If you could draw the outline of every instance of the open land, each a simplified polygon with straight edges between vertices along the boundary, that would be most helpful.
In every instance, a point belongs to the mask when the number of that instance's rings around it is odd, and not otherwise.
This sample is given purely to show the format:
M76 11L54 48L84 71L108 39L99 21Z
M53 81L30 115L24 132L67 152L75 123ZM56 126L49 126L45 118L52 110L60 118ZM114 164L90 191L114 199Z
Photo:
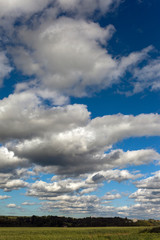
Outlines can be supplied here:
M151 233L150 228L142 227L114 227L92 228L46 228L48 227L40 228L30 228L32 227L24 228L17 228L3 227L1 228L0 229L0 240L40 240L63 240L61 239L70 240L160 240L160 233Z

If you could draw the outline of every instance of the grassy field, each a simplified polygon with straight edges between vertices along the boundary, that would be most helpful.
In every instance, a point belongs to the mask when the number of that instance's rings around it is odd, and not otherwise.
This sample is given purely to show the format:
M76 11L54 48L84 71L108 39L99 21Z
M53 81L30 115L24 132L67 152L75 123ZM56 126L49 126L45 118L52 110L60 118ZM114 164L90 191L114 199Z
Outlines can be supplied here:
M142 227L110 227L106 228L0 228L0 240L98 240L96 239L103 240L160 240L160 233L150 233L144 232L142 231L146 228Z

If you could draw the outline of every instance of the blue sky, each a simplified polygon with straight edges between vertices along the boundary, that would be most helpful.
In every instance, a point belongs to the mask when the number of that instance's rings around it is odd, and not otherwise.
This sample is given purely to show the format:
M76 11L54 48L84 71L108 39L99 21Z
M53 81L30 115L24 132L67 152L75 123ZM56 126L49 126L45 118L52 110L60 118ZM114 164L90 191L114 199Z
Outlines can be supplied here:
M160 51L159 12L160 4L158 0L42 0L29 0L25 3L18 0L7 1L0 0L0 169L0 197L1 215L53 215L78 217L95 216L115 216L146 219L151 218L160 219L160 192L159 188L160 178L160 151L159 147L160 129Z

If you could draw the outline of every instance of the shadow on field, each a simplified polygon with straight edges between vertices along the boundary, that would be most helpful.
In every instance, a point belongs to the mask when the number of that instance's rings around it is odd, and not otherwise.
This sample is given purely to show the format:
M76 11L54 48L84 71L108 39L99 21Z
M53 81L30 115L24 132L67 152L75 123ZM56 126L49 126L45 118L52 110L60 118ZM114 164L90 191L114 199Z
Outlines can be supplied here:
M145 229L140 232L141 233L160 233L160 226L158 227L154 227L150 229Z

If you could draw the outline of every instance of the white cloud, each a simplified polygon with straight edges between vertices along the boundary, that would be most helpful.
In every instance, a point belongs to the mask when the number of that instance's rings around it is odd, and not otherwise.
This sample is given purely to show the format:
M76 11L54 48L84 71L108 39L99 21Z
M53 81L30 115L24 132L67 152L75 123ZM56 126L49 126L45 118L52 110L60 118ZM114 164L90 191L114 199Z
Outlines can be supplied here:
M20 38L28 47L32 49L32 53L22 48L11 50L16 66L25 74L32 75L34 73L41 82L42 88L51 89L55 90L63 94L68 95L81 96L86 95L86 88L101 85L110 86L115 80L113 74L114 69L116 74L117 62L99 45L102 44L106 45L106 43L112 35L114 31L114 27L110 25L106 28L101 28L98 24L91 22L87 22L83 20L75 20L66 17L62 17L54 21L54 25L49 22L43 24L36 30L32 31L31 29L23 28L20 32Z
M86 96L91 93L111 86L120 82L121 77L125 74L125 72L147 57L148 53L152 50L151 46L139 52L134 52L125 57L117 59L107 52L107 45L115 30L114 25L108 25L107 27L103 28L96 23L82 19L74 19L67 17L62 17L54 20L53 22L49 21L42 22L36 29L31 29L28 27L22 27L17 30L18 40L22 47L7 48L10 53L17 68L24 74L37 77L37 84L35 81L34 91L41 93L42 96L51 98L51 93L53 90L53 97L56 93L63 98L73 96L79 97ZM26 85L27 90L30 84Z
M62 0L33 0L35 1L29 0L23 2L20 0L11 0L13 1L8 0L2 1L4 0L0 0L0 16L1 18L6 17L11 18L9 17L14 17L14 18L22 16L24 16L24 14L30 14L30 15L43 10L50 4L55 9L60 12L66 12L66 14L74 13L75 15L80 16L85 16L92 15L96 10L103 14L115 9L121 2L121 0L82 0L84 1L76 0L70 0L66 1Z
M160 171L158 171L154 173L154 175L136 182L135 183L135 184L138 189L138 190L130 195L130 198L136 199L134 200L142 205L142 206L148 204L146 205L150 205L150 208L155 206L156 205L160 203L160 192L159 188L160 178Z
M67 178L64 180L60 180L52 182L37 181L29 186L27 193L27 196L37 197L42 200L44 199L47 200L57 200L57 197L70 195L77 194L83 195L84 194L95 191L97 188L101 186L103 182L108 181L116 181L120 182L137 178L141 177L141 175L132 174L130 173L126 170L107 170L109 171L105 171L95 172L94 174L84 175L79 176L81 177L73 178ZM106 197L102 199L107 201L107 196L113 199L119 198L121 196L119 195L109 195L111 194L104 196Z
M13 203L11 203L6 206L9 208L17 208L17 205Z
M11 0L13 1L7 0L0 0L0 17L18 17L23 15L24 14L28 13L32 13L32 14L43 9L49 2L52 2L49 0L33 0L35 1L29 0L25 1L17 0Z
M14 179L16 180L11 180L4 184L2 184L1 183L0 188L3 188L5 192L9 192L14 190L18 190L18 189L27 187L28 185L28 183L23 181L24 180L18 179Z
M160 59L157 59L153 60L149 60L151 61L142 68L135 68L133 72L134 73L133 78L136 79L135 84L134 82L134 87L133 92L135 93L143 91L145 88L149 88L152 90L159 90L160 88Z
M44 107L38 97L33 94L29 92L21 92L23 93L11 95L7 98L0 101L0 137L1 141L5 141L8 139L23 139L37 137L41 135L43 136L47 134L48 132L53 131L54 133L65 130L67 128L68 130L74 128L78 126L82 126L88 122L89 117L90 113L87 111L86 106L82 105L70 105L63 107L50 108Z
M105 145L101 148L95 145L93 148L89 148L90 141L83 144L85 145L76 144L70 148L66 147L72 144L64 140L56 143L56 138L53 142L31 141L26 141L22 144L14 146L8 146L20 157L24 157L28 159L33 163L39 165L39 171L41 171L65 175L75 175L90 172L99 171L103 169L110 169L116 167L125 167L129 165L140 165L152 162L155 160L159 161L160 157L158 153L153 150L143 150L123 152L122 150L118 150L112 151L108 154L104 154L104 150Z
M21 159L15 156L13 151L8 151L8 149L4 147L0 147L0 172L4 172L6 171L8 172L20 167L23 167L28 166L28 161L25 159Z
M2 85L4 78L8 76L8 74L12 71L12 67L10 66L8 58L6 56L5 52L2 52L1 50L0 55L0 85Z
M103 205L101 205L101 199L94 195L90 196L72 196L66 197L68 196L64 196L61 198L57 198L57 200L48 202L42 202L42 205L41 210L45 211L52 212L52 214L58 210L61 214L73 214L71 213L78 214L82 214L97 215L99 216L100 214L105 216L108 214L110 215L115 213L115 208L107 204L103 203Z
M160 178L160 171L158 171L153 174L155 175L148 178L142 180L136 183L136 185L138 188L147 189L159 189L158 184L159 186Z
M159 188L160 178L160 171L158 171L152 174L154 175L147 178L135 182L135 184L138 189L137 191L130 194L129 198L135 200L136 204L132 205L129 207L126 206L126 209L122 207L123 208L119 209L124 216L126 213L130 216L136 217L140 216L142 217L143 216L146 218L159 218L160 216L160 210L159 206L160 202L160 192Z
M159 154L151 149L143 149L135 151L130 151L124 152L121 150L113 150L106 154L105 151L109 149L115 143L125 138L147 136L159 136L160 132L159 128L160 118L158 114L142 114L137 116L127 115L110 115L90 120L90 114L84 105L69 105L62 107L52 107L50 108L43 106L41 101L33 94L29 92L24 92L11 95L7 98L0 101L0 136L1 142L6 144L6 148L0 148L2 158L7 160L3 161L3 169L27 166L28 162L43 166L43 171L48 171L60 174L78 174L88 172L95 172L114 167L124 167L128 165L139 165L148 163L154 160L159 160Z
M47 107L43 106L41 101L33 93L27 92L24 92L11 95L7 98L0 101L0 138L2 143L5 143L6 147L0 147L1 157L1 169L14 169L17 167L27 167L29 162L43 167L43 171L48 171L60 174L77 174L89 172L95 172L116 167L125 167L129 165L139 165L148 163L154 160L159 160L159 154L151 149L143 149L135 151L130 151L124 152L121 150L111 150L110 153L104 153L115 143L125 138L147 136L160 136L160 131L159 127L160 123L160 116L157 114L142 114L137 116L116 114L105 116L100 118L90 119L90 114L84 105L69 105L62 107Z
M63 195L67 193L69 194L74 192L78 190L82 187L83 187L84 183L81 183L77 181L72 181L69 179L67 180L65 180L57 182L51 183L47 183L43 181L36 181L36 182L32 184L27 193L28 196L35 196L41 198L42 198L46 197L47 199L50 197L55 197L61 195Z
M123 170L113 169L115 170L100 171L89 176L87 180L86 181L86 182L91 184L94 183L100 183L104 181L109 181L107 182L114 181L121 182L126 180L139 178L139 177L143 176L140 174L132 174L127 170Z
M82 216L84 216L83 214L95 216L102 216L109 217L113 216L114 217L118 215L119 216L124 217L135 218L139 219L141 216L141 220L143 218L159 218L160 216L160 211L159 204L157 201L154 206L154 204L143 202L145 203L137 203L133 205L128 205L130 206L125 205L118 207L114 207L111 202L122 197L119 193L110 193L110 192L100 198L94 195L80 196L70 196L64 195L49 199L52 201L41 202L42 205L41 210L46 212L47 211L50 213L55 214L58 212L61 214L82 214Z
M125 216L130 218L145 219L158 219L160 216L160 210L159 205L153 206L152 204L148 203L139 203L129 206L118 207L116 210L118 214L124 217Z
M114 166L118 166L123 167L121 166L136 165L141 165L148 164L153 161L155 160L159 161L160 160L160 156L159 153L158 153L152 149L143 149L134 151L130 151L124 152L123 151L119 149L120 150L115 150L111 152L110 157L110 164Z
M0 195L0 200L4 200L10 198L11 198L11 196L5 195Z
M109 192L110 193L105 193L107 194L102 197L103 200L106 200L109 201L107 200L111 201L109 200L120 199L121 197L122 196L118 193L114 194Z
M31 173L26 169L20 168L22 169L6 169L6 171L1 173L0 171L0 189L2 189L6 192L9 192L13 190L17 190L21 188L27 187L28 185L28 184L25 180L31 176Z
M7 1L0 1L0 8L2 4L0 16L20 16L26 13L34 13L43 10L43 14L33 17L31 25L24 24L13 28L5 27L6 35L13 43L16 34L16 40L13 48L9 46L7 48L8 53L12 56L15 67L24 74L35 78L34 87L31 82L26 83L22 83L24 89L32 89L41 96L52 100L53 104L65 104L70 96L74 96L78 97L87 96L91 93L109 87L120 82L127 70L129 71L140 62L147 57L148 53L152 50L151 46L138 52L134 52L124 57L114 58L107 50L107 45L115 30L114 25L109 25L103 29L99 24L85 18L87 16L97 11L102 14L106 13L121 3L121 0L85 0L65 1L61 0L29 1L26 3L16 0L11 3ZM56 14L62 14L63 11L67 13L58 18ZM44 10L48 3L52 3L50 7ZM20 88L20 83L15 89ZM70 14L74 12L74 17Z
M96 10L100 12L102 14L106 13L116 7L120 4L121 0L81 0L67 0L69 1L61 0L57 0L58 7L63 11L75 14L79 16L92 15Z
M38 203L30 202L23 202L22 205L25 206L32 206L37 204Z
M48 171L60 174L77 174L105 169L115 167L124 167L130 165L139 165L148 163L154 160L159 160L159 154L151 149L143 149L135 151L130 151L124 152L121 150L113 150L107 154L103 153L113 144L124 138L149 135L159 135L158 131L159 121L159 116L149 115L144 116L139 116L135 117L131 116L119 116L107 117L105 118L106 122L102 119L98 119L93 120L86 126L68 130L67 129L60 132L52 132L52 131L43 138L34 138L30 140L21 141L19 144L8 143L8 148L14 152L19 158L26 158L34 163L44 167L42 171ZM98 124L91 124L97 120L98 120ZM49 167L45 169L48 165Z

